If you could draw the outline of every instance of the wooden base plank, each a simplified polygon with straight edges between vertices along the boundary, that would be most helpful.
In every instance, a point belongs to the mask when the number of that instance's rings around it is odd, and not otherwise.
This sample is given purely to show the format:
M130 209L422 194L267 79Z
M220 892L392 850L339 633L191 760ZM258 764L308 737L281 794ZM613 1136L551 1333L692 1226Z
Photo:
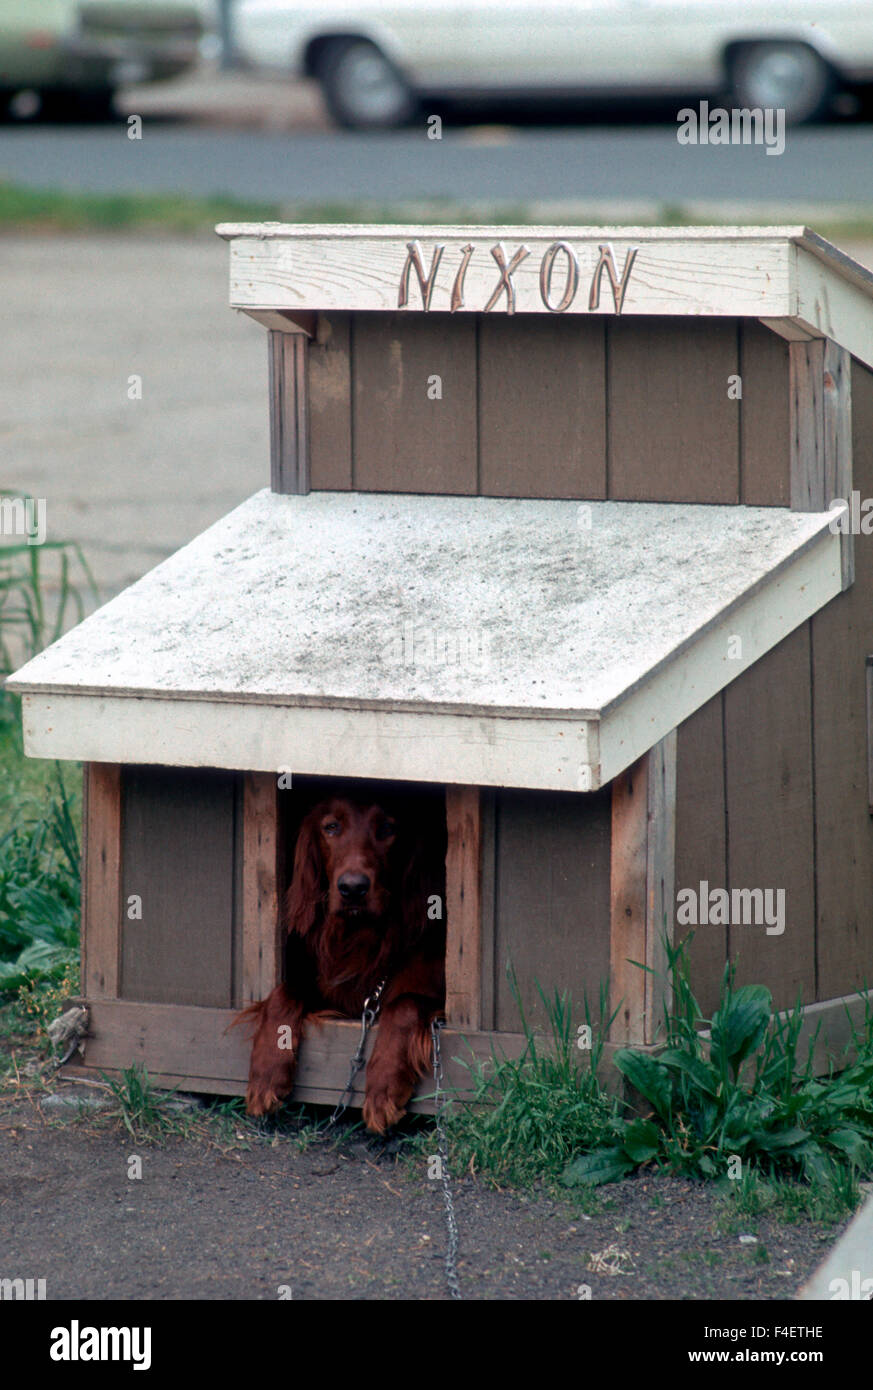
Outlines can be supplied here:
M230 1027L237 1016L234 1010L113 1000L76 1001L89 1003L92 1029L86 1041L84 1063L70 1064L61 1075L115 1074L137 1064L145 1068L156 1084L167 1084L208 1093L244 1094L248 1073L251 1038L249 1029ZM334 1019L309 1028L301 1049L294 1100L316 1100L316 1092L326 1100L336 1101L346 1088L350 1061L361 1033L359 1022ZM462 1063L492 1057L492 1047L512 1058L520 1055L527 1043L523 1035L446 1029L441 1044L446 1086L470 1094L469 1070ZM425 1075L416 1094L423 1098L432 1092L432 1079ZM360 1100L364 1097L365 1071L360 1072L353 1094ZM369 1052L378 1034L378 1024L370 1034Z

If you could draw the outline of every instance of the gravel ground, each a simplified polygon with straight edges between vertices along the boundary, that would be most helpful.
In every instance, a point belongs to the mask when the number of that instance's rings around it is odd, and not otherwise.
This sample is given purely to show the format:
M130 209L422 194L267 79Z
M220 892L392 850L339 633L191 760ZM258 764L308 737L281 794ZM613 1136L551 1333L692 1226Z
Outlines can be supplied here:
M440 1186L426 1177L424 1162L376 1153L353 1131L337 1149L319 1143L302 1151L292 1136L278 1134L236 1147L207 1139L171 1139L160 1147L136 1141L109 1115L58 1113L47 1100L12 1094L0 1101L0 1272L5 1277L46 1278L48 1299L276 1300L287 1285L294 1300L439 1300L448 1297L444 1277L445 1226ZM493 1190L468 1175L454 1183L460 1239L459 1276L465 1299L565 1299L636 1300L791 1299L834 1242L838 1229L757 1221L728 1235L717 1229L718 1195L713 1188L650 1174L605 1189L593 1216L567 1200ZM128 1177L133 1155L141 1159L142 1179Z

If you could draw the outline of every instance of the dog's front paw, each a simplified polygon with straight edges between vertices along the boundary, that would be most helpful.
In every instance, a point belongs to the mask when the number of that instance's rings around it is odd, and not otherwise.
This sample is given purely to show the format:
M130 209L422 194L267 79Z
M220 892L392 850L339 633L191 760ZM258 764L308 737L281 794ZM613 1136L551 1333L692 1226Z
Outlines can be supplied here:
M406 1114L405 1105L408 1098L386 1086L367 1092L363 1109L363 1117L367 1129L378 1134L383 1134L397 1123Z
M276 1074L250 1079L246 1093L246 1112L252 1116L263 1116L278 1111L293 1088L293 1078L289 1077L285 1068L280 1076Z

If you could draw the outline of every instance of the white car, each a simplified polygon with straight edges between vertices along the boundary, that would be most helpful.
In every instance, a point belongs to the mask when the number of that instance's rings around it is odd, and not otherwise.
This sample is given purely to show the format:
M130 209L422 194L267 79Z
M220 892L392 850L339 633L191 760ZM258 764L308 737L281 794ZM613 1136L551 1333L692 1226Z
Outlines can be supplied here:
M333 119L350 128L383 128L404 124L424 97L608 95L721 96L728 92L739 107L782 108L787 123L800 123L824 112L837 89L873 80L873 0L605 0L356 0L323 0L319 5L292 0L239 0L234 12L236 48L245 61L319 79Z

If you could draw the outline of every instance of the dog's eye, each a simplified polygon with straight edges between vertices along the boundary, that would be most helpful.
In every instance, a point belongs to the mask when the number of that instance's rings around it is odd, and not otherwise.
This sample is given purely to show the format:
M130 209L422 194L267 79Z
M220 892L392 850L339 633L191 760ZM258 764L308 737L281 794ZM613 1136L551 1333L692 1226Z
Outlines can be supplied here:
M377 838L382 839L392 838L396 832L396 824L386 821L381 823L377 830Z
M334 820L323 823L322 828L323 832L327 835L335 835L339 833L341 829L340 824Z

